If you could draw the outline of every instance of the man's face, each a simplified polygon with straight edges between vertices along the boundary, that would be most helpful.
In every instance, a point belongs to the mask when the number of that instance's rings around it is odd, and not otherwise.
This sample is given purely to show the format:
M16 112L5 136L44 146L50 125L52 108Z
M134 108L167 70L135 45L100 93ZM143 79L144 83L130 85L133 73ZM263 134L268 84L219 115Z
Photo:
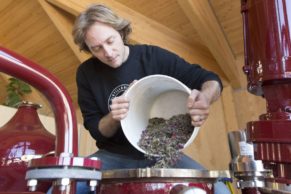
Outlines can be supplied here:
M99 60L113 68L116 68L120 66L127 59L128 53L127 51L126 53L126 48L120 35L119 32L110 26L102 23L97 22L89 28L86 34L85 41L85 42L94 56L98 58Z

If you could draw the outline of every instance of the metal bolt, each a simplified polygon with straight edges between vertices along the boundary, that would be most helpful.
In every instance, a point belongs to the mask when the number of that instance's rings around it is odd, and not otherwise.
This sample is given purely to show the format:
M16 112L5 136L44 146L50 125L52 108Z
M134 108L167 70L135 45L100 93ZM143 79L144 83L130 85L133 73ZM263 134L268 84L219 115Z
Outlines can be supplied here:
M91 180L89 181L90 191L95 191L96 189L97 184L98 186L98 181L96 180Z
M68 178L62 178L58 180L59 182L58 181L59 185L61 185L66 186L70 184L70 179Z
M241 184L242 180L241 180L237 181L236 185L237 183L237 188L240 189L242 189Z
M62 152L60 155L60 157L72 157L74 155L72 153Z
M99 158L97 157L92 157L89 159L94 160L99 160Z
M36 191L36 187L38 182L36 179L31 179L27 181L27 186L29 187L29 191Z
M60 178L62 179L58 179L56 182L56 186L57 184L59 186L59 190L63 191L67 188L66 187L70 185L70 179L68 178Z

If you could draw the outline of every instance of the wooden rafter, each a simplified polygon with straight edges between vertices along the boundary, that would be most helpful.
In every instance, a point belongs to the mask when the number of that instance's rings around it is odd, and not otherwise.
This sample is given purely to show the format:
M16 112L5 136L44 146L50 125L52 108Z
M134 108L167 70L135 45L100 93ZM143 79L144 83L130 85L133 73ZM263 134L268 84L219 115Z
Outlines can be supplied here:
M61 34L78 59L82 62L90 57L90 55L83 52L80 52L79 48L74 43L72 36L72 30L73 22L71 18L71 17L68 16L67 13L61 12L63 10L58 10L50 4L48 3L44 0L38 0L40 4L49 17Z
M224 72L233 87L237 88L241 86L239 78L239 73L236 66L236 62L235 57L230 47L222 29L214 13L208 0L177 0L179 4L184 11L187 16L205 44L215 58L221 68Z
M225 80L225 76L218 65L216 61L206 47L202 45L192 45L188 43L187 39L175 32L156 22L113 0L99 0L98 3L106 4L117 12L122 17L126 18L132 22L133 28L133 32L130 38L135 42L139 43L159 45L176 53L187 60L192 63L197 63L208 69L216 72ZM46 0L56 6L64 10L73 15L77 16L89 5L97 2L94 0ZM56 17L56 13L54 17Z

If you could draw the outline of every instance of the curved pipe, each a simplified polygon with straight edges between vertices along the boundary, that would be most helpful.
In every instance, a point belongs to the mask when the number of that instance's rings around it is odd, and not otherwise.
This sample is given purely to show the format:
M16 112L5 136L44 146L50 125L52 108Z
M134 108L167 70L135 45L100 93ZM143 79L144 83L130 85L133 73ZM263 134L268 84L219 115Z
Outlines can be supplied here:
M58 156L62 153L72 154L70 156L77 156L78 152L77 121L76 123L75 109L73 108L72 101L67 91L64 87L58 80L58 79L45 69L33 62L7 49L0 46L0 71L22 80L26 82L36 88L44 94L50 103L54 113L56 126L56 155Z

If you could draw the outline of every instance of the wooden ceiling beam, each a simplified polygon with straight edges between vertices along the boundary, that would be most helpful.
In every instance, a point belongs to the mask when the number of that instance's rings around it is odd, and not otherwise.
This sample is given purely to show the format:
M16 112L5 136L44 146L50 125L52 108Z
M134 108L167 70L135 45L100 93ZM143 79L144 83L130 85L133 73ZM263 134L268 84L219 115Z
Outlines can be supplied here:
M122 17L127 19L131 21L133 27L133 31L130 37L130 39L134 42L145 44L151 44L158 45L171 51L174 52L188 61L192 63L196 63L202 65L203 67L218 73L225 82L226 78L223 72L217 64L216 60L213 57L207 48L203 45L191 45L187 39L179 34L160 24L131 9L116 1L112 0L98 0L100 1L92 0L46 0L56 6L62 9L75 16L79 15L82 11L86 9L90 4L97 3L105 4L110 7L115 11ZM59 29L63 31L66 29ZM57 18L56 16L53 17Z
M77 58L82 62L89 58L91 55L88 54L80 51L79 48L74 42L72 35L72 29L74 20L72 20L72 16L69 15L62 10L58 10L50 4L44 0L38 0L38 1L43 9L47 14L53 23L60 33L74 53Z
M208 48L227 77L233 87L238 89L241 85L239 77L239 73L237 69L235 57L233 52L215 15L208 0L177 0L179 4L192 24L192 25L196 30L205 44Z

